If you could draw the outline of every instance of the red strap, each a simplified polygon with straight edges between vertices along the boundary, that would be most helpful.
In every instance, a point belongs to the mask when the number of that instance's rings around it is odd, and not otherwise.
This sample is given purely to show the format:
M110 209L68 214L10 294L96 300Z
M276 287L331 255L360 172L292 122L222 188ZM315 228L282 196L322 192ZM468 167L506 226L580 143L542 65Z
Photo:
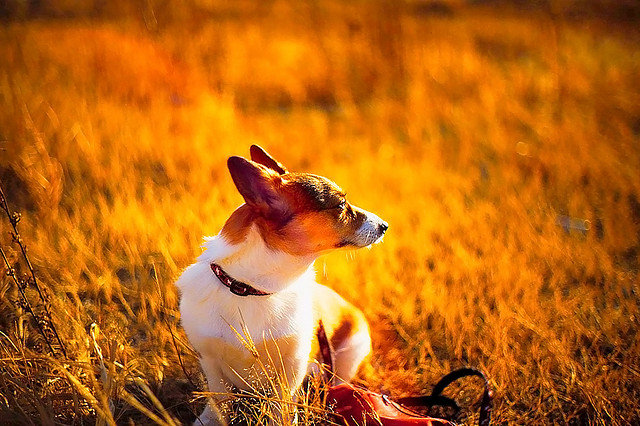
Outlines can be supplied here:
M333 356L334 352L327 337L326 332L322 320L319 320L317 331L317 336L322 364L324 364L325 370L325 378L326 382L330 384L333 382L334 368L334 361Z

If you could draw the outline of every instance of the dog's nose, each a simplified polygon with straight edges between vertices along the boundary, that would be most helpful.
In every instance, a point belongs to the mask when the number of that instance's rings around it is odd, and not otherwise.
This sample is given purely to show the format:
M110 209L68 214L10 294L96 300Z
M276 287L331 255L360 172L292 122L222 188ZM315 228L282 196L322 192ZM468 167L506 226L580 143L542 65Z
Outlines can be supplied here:
M388 228L388 223L383 221L382 223L378 224L378 228L381 233L384 234Z

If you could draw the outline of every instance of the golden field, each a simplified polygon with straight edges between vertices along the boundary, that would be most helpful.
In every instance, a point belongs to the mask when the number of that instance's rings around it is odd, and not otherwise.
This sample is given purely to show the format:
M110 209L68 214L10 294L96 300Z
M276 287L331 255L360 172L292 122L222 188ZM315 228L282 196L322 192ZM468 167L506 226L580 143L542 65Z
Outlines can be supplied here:
M55 354L48 350L3 263L0 285L0 420L10 424L108 424L192 422L204 402L192 393L204 389L195 355L180 327L175 277L199 254L202 235L215 235L241 200L226 170L229 155L247 155L250 144L259 143L290 169L328 176L347 191L351 202L379 215L391 225L383 243L365 251L333 253L317 260L318 279L361 307L371 324L374 344L371 366L360 380L372 389L398 396L429 391L438 378L453 368L468 365L485 370L495 389L495 424L631 424L640 422L640 35L637 10L606 6L577 9L568 1L518 11L501 3L489 8L461 2L369 1L176 2L91 2L81 11L71 2L33 2L40 8L31 12L23 2L0 2L11 18L0 23L0 181L11 209L23 213L18 227L41 286L50 296L52 319L69 356L50 338ZM27 271L4 214L0 223L0 245L19 276ZM453 393L469 406L480 393L471 380ZM41 303L32 284L26 294L37 311Z

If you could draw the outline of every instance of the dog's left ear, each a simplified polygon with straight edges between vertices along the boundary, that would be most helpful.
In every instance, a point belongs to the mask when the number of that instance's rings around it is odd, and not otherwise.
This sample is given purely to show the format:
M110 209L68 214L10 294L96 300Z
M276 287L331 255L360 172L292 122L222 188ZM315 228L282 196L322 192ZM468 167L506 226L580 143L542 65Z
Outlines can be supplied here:
M251 160L258 163L263 165L273 170L282 175L288 172L286 168L280 163L268 154L264 149L257 145L252 145L250 148L250 152Z
M236 187L248 205L252 206L256 210L269 219L277 219L286 216L288 209L288 205L285 199L281 195L279 189L282 184L282 180L281 176L271 169L258 163L244 159L241 157L233 156L228 159L227 165L234 183Z

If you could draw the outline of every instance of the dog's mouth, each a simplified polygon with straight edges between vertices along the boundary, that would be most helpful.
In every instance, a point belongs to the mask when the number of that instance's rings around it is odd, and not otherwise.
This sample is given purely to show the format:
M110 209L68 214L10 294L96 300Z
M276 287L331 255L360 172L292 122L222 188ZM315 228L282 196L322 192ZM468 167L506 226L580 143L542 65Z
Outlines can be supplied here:
M349 246L354 244L352 242L345 240L343 240L338 243L337 243L335 247L337 248L341 248Z
M384 238L385 233L382 233L374 239L369 238L365 240L360 243L350 240L343 240L336 244L335 248L343 248L347 247L354 248L371 248L372 245L381 243Z

